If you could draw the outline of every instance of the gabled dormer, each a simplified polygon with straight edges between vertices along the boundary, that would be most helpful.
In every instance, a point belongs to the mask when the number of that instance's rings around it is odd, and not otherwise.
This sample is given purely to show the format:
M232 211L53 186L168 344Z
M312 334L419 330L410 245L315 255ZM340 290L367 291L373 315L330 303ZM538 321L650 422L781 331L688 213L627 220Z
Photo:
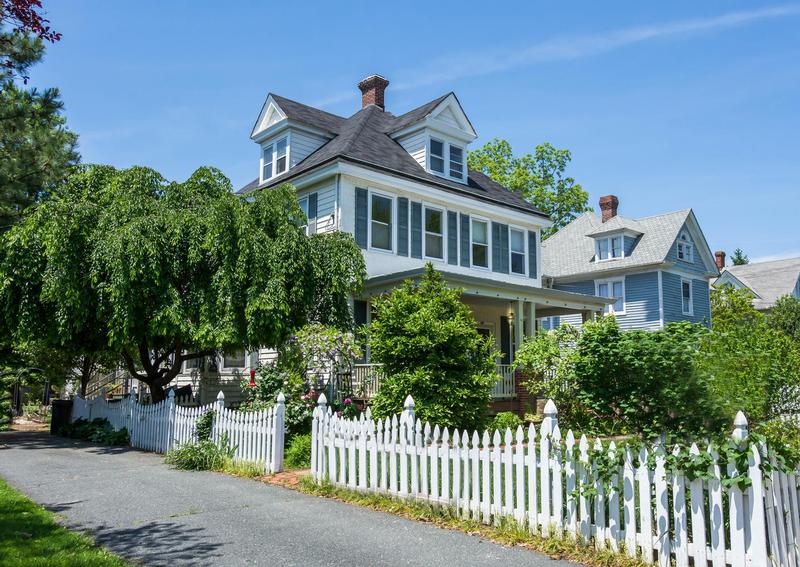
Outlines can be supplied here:
M260 145L259 172L259 184L266 183L284 174L315 151L334 136L334 132L310 125L303 120L302 108L294 108L304 106L270 93L262 108L251 134L251 139Z
M389 134L428 172L446 179L466 184L468 179L466 159L469 144L476 139L477 135L454 93L449 94L397 118L400 126Z
M636 221L617 216L619 201L615 195L609 195L600 198L600 206L602 214L602 224L596 229L585 235L595 240L595 262L601 262L624 258L630 256L636 242L643 233L637 226Z

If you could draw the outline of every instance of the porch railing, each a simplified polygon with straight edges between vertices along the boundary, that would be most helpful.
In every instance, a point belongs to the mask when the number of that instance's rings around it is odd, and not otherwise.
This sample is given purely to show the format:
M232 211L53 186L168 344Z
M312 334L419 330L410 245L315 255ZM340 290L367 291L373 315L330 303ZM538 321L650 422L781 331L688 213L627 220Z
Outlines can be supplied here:
M493 399L509 399L516 396L515 381L514 371L511 365L505 364L496 365L497 380L495 383L491 394Z
M385 376L381 364L354 364L348 387L354 396L366 400L373 398L378 391ZM516 396L514 372L511 365L503 364L496 365L497 380L493 387L491 394L493 399L509 399Z

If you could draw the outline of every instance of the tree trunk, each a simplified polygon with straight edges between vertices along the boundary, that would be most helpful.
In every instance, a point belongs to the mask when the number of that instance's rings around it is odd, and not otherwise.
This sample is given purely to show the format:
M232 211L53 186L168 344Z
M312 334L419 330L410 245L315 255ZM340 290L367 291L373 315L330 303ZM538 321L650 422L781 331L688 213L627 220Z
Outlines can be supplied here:
M86 395L86 391L88 383L91 378L91 373L93 365L91 358L85 355L82 362L80 380L80 397L85 399Z

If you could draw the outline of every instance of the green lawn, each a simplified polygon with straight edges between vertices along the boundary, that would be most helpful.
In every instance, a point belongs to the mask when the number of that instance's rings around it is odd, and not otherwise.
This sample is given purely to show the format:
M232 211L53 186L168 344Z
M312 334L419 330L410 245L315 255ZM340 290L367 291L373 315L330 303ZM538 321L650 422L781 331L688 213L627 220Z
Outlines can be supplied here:
M63 567L105 567L109 566L120 567L130 564L97 546L86 536L71 532L57 524L54 514L47 511L0 480L0 567Z

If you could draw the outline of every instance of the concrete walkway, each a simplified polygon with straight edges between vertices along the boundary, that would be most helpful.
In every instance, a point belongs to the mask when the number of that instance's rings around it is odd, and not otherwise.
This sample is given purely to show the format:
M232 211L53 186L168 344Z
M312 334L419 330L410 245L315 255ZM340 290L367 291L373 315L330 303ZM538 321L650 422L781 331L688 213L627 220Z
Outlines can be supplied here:
M327 499L317 498L279 487L214 473L173 471L164 465L162 456L129 449L96 447L39 433L11 432L0 433L0 476L50 510L63 515L66 524L75 529L88 530L100 544L126 558L155 566L200 565L237 566L241 565L354 566L411 565L428 566L492 566L565 567L572 564L553 560L520 548L508 548L460 532L450 531Z

